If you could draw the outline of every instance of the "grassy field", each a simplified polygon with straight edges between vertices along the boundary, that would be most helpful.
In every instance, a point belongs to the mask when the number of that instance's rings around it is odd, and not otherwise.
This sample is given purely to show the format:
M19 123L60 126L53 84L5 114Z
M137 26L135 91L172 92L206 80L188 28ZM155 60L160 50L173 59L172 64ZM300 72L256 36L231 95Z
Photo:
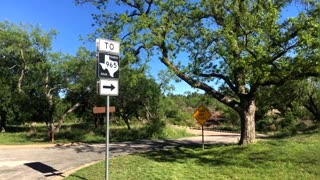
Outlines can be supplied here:
M47 139L47 134L46 127L44 126L39 126L31 129L31 128L24 126L8 126L6 130L8 131L0 133L0 145L6 144L9 145L23 144L42 143L49 143Z
M298 135L294 137L259 141L257 144L244 146L232 145L214 145L202 151L202 149L197 147L178 147L171 149L164 150L132 155L118 156L110 160L110 179L115 180L132 179L147 180L156 179L163 180L168 179L172 180L205 179L305 179L320 179L320 133L316 132L311 134ZM104 161L92 166L82 169L66 178L67 180L82 179L99 180L104 178Z
M129 141L141 139L173 139L181 137L192 136L183 129L174 129L169 126L166 126L159 131L154 133L149 131L151 130L146 127L141 125L133 124L131 130L128 130L126 126L119 126L113 125L110 129L110 142L114 142ZM96 128L92 125L88 124L66 124L61 128L60 132L55 134L55 143L68 143L72 142L95 143L105 143L105 128L103 127ZM43 125L39 125L32 129L28 127L18 126L8 126L8 131L4 133L0 133L0 145L34 144L35 143L50 143L48 139L47 128Z

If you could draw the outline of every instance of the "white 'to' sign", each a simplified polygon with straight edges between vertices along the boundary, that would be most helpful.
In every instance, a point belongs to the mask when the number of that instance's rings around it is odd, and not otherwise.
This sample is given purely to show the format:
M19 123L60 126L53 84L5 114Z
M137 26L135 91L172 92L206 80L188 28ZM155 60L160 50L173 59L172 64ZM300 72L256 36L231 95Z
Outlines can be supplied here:
M120 44L119 42L106 39L96 39L96 44L99 52L106 52L118 55L120 51Z

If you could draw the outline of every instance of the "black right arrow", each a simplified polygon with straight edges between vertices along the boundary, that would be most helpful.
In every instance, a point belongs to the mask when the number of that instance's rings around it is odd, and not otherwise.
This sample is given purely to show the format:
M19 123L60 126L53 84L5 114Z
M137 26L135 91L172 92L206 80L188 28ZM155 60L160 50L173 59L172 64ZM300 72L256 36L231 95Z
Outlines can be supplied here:
M103 88L111 89L111 91L116 87L111 84L110 86L103 86Z

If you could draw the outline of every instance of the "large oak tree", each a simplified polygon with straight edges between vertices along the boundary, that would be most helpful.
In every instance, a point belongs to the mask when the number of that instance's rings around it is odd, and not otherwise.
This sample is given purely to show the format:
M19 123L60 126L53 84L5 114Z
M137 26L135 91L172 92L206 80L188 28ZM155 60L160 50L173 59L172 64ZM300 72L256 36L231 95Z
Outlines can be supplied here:
M180 78L186 82L192 87L202 89L208 94L235 110L241 118L241 136L239 144L255 143L255 127L256 95L260 86L280 85L289 80L305 78L309 76L318 76L320 69L319 55L320 39L320 6L318 2L311 0L305 1L277 0L203 0L196 1L172 0L165 1L159 0L119 0L115 1L101 0L77 0L78 3L92 2L100 11L92 16L97 26L96 36L120 40L124 59L131 61L136 59L159 60ZM300 11L295 17L287 17L285 12L290 10L290 6Z

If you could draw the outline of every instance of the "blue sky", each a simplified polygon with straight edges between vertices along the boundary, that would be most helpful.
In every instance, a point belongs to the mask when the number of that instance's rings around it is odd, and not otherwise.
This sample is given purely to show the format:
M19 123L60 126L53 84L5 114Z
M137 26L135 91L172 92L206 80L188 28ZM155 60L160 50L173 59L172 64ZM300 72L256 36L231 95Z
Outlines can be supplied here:
M91 14L95 9L87 5L80 6L76 6L73 0L2 0L0 8L0 21L8 20L9 21L17 24L21 22L34 25L39 24L43 30L48 31L51 29L56 29L59 33L55 40L53 42L53 51L61 51L65 53L75 54L78 47L84 43L79 41L79 36L87 34L95 30L91 27L92 21ZM91 49L96 46L93 42L91 47L89 42L85 44Z
M48 31L52 29L58 30L59 34L53 42L53 51L60 51L64 53L75 54L79 46L84 46L91 50L95 50L95 42L85 42L78 40L81 35L84 37L93 32L95 28L91 26L93 20L91 16L97 9L89 4L85 4L80 6L76 6L74 0L1 0L0 11L0 21L8 20L9 21L18 24L21 22L34 25L38 24L43 30ZM157 75L160 70L166 68L158 61L153 61L150 65L151 74L157 79ZM182 94L186 91L196 91L184 82L174 84L176 88L175 93ZM298 6L289 7L285 12L286 16L293 16L297 14Z
M96 11L95 7L87 4L76 6L74 0L1 0L0 11L0 22L7 20L17 24L21 22L28 24L39 25L41 29L48 31L52 29L58 30L59 34L53 42L53 51L60 51L64 53L75 54L79 46L84 46L91 50L95 50L95 42L84 42L79 40L80 36L86 37L86 35L91 33L96 29L90 25L94 22L93 21L91 14ZM187 91L195 91L183 82L175 84L176 88L175 93L181 94ZM166 68L159 62L152 62L150 70L152 75L156 76L159 70Z

